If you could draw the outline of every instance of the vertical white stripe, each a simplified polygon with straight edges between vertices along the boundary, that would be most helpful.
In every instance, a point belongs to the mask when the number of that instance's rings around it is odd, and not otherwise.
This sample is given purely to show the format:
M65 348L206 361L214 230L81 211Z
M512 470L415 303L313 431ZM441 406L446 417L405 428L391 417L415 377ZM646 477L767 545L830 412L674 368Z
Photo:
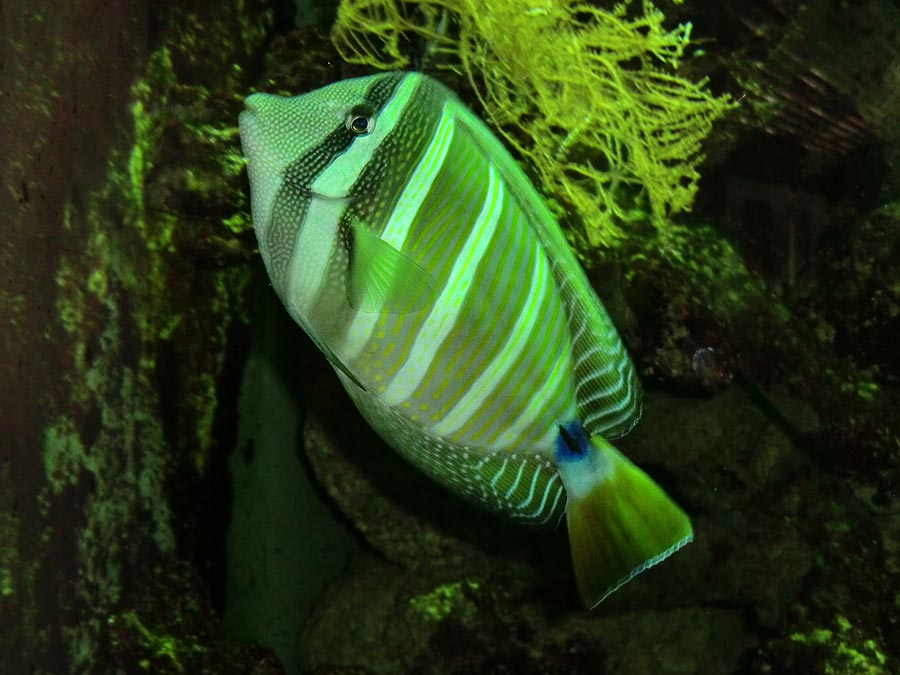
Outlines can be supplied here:
M515 480L505 494L505 498L508 500L517 488L520 482L526 466L527 460L522 458Z
M574 419L577 415L571 383L571 360L569 350L564 348L561 353L556 355L556 363L553 370L541 386L533 391L525 409L515 422L502 431L491 446L500 448L508 447L517 442L526 429L539 419L546 419L548 412L548 401L569 401L565 410L560 410L560 419ZM542 448L552 448L558 431L552 426L533 447ZM546 330L552 330L549 326Z
M496 484L500 479L505 471L506 467L507 467L508 459L504 459L502 464L491 481L491 487L496 491Z
M305 219L301 225L299 234L288 269L287 301L303 315L309 311L326 278L327 266L338 243L338 225L347 204L346 197L379 146L396 126L413 98L418 82L417 77L405 77L397 87L378 115L373 133L357 138L351 146L318 175L310 186L313 196Z
M529 517L535 518L542 512L546 504L547 497L554 485L559 479L559 474L556 473L547 481L541 502L537 510L532 513ZM529 496L529 503L532 497Z
M533 470L533 477L530 486L529 494L527 496L524 500L515 505L517 509L521 509L528 505L532 500L534 495L535 489L538 479L541 475L541 470L537 468Z
M559 502L560 498L564 493L563 487L558 485L555 494L555 498L553 504L547 512L547 515L542 522L547 522L552 514L556 511L556 507ZM543 511L544 503L542 500L541 509L535 513L535 517ZM559 473L551 480L554 481L559 477ZM560 518L560 522L564 515L564 514ZM549 482L548 484L548 491L549 489Z
M290 308L305 316L311 311L315 299L326 276L327 266L335 248L339 243L338 230L340 218L346 208L343 201L315 198L311 200L306 219L300 229L298 239L293 250L293 256L288 268L288 277L286 287L287 295L285 299Z
M376 111L375 128L370 134L356 138L347 150L338 156L311 184L310 189L315 194L333 198L344 198L366 168L383 141L389 136L406 113L406 108L414 101L413 94L417 90L419 79L408 75L398 85L393 94L380 111Z
M431 142L409 180L408 184L400 196L381 238L401 250L411 228L443 165L454 136L454 120L444 111L436 128Z
M512 366L516 364L521 353L528 344L526 337L534 332L539 314L538 309L546 296L548 289L545 260L541 250L536 248L530 287L524 297L531 300L523 307L501 350L485 368L476 380L465 392L446 416L431 428L434 433L447 436L459 430L474 415L483 409L486 398L500 386L514 386L505 380Z
M453 133L453 119L445 113L439 123L430 145L410 178L408 185L403 191L388 221L388 225L379 237L398 250L402 250L411 228L443 164L452 141ZM349 363L361 355L365 346L370 340L380 317L377 313L360 313L355 315L347 330L341 354Z
M397 405L411 396L428 372L440 347L456 323L462 310L477 268L488 250L503 210L505 195L505 190L494 168L490 165L487 194L482 209L472 224L472 229L452 268L448 281L415 339L409 354L382 396L385 405Z

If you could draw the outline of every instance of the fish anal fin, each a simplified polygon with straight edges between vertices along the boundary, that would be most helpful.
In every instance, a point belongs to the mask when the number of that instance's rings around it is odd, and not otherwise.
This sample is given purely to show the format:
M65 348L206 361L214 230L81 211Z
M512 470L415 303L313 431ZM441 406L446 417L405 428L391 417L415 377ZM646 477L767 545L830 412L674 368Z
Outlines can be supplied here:
M480 500L487 507L500 512L521 523L543 527L556 527L565 511L565 493L556 467L539 455L530 453L511 453L507 451L499 451L479 459L476 465L479 479L477 483L483 493Z

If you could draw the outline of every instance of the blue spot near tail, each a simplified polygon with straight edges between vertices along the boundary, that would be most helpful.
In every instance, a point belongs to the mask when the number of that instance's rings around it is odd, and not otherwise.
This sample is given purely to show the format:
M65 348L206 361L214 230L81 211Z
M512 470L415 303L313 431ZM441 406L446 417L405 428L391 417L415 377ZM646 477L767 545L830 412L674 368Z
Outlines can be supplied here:
M555 442L556 448L555 456L558 463L566 463L578 461L588 458L590 453L591 443L589 436L579 421L574 421L559 426L559 434Z

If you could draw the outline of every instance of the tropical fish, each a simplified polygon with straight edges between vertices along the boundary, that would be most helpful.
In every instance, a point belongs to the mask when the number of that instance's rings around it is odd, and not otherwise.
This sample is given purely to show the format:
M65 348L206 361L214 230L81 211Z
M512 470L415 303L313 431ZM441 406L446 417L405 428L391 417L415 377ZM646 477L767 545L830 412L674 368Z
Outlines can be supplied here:
M294 98L257 93L247 97L239 130L250 178L252 215L261 254L272 283L286 309L329 359L347 392L372 427L406 459L440 483L484 507L525 523L554 525L566 516L577 586L584 604L591 608L642 571L670 556L693 538L689 519L661 488L608 442L632 430L641 413L641 387L624 345L542 198L498 139L448 88L425 74L395 72L342 81Z

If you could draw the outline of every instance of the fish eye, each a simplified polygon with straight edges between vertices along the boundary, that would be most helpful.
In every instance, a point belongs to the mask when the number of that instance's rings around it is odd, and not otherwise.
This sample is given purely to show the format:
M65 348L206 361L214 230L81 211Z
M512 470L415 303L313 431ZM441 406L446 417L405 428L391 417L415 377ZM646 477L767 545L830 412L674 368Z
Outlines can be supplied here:
M374 111L367 105L357 105L350 109L347 114L345 120L345 127L355 135L364 135L372 132L375 127L375 120Z

